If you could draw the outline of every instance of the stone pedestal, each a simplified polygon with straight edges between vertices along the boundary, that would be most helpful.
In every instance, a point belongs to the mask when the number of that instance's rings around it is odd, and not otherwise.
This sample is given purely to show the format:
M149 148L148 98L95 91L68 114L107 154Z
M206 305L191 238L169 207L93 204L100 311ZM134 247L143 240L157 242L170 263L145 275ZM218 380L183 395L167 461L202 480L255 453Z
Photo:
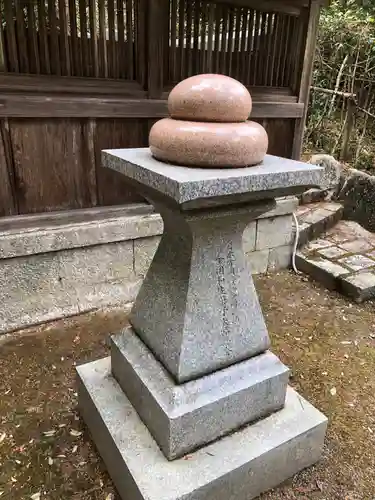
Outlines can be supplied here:
M192 169L164 164L152 158L148 149L106 151L103 156L104 164L121 172L149 198L164 218L164 234L130 315L131 327L111 337L111 357L78 368L80 409L96 444L123 499L174 500L248 500L318 460L323 444L326 426L326 418L288 387L288 370L269 350L269 338L252 279L245 262L242 249L242 234L249 222L273 207L275 196L296 193L318 183L321 171L314 166L268 156L262 166L228 170Z

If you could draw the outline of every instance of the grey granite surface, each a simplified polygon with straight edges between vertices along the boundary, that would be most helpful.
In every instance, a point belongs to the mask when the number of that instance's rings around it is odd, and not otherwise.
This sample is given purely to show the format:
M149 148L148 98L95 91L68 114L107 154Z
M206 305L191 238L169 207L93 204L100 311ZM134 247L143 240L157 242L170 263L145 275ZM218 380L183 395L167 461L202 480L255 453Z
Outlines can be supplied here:
M220 169L192 168L173 165L164 163L153 158L148 148L107 150L102 152L102 165L122 173L130 180L135 182L147 192L156 192L172 200L179 205L190 204L195 201L221 198L222 203L231 203L253 199L260 199L301 193L310 187L318 186L323 172L321 168L313 165L273 156L267 155L262 164L253 167Z
M135 331L178 382L184 382L263 352L269 347L269 338L253 281L243 252L242 235L248 223L262 213L273 207L264 203L199 212L183 212L158 206L164 222L164 233L135 302L129 319Z
M262 492L276 486L297 472L316 462L321 456L327 421L325 417L292 389L288 389L285 408L260 421L204 447L184 458L168 461L111 374L110 359L106 358L78 367L79 407L94 441L123 500L251 500Z
M169 374L130 328L125 329L111 339L111 353L112 373L168 459L172 459L185 454L242 426L282 408L284 404L288 379L288 369L278 358L269 351L206 376L177 386Z

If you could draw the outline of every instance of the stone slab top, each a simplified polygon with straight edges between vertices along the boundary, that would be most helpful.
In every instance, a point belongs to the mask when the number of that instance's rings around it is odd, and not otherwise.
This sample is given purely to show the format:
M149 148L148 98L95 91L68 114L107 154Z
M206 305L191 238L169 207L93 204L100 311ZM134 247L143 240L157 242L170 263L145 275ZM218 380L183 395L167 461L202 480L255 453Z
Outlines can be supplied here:
M102 155L102 161L104 166L120 172L146 191L153 191L170 199L179 205L188 204L197 200L227 198L228 203L233 203L233 197L242 198L240 201L258 200L302 192L308 188L318 186L324 169L314 165L274 156L268 154L259 166L239 168L193 168L163 163L152 156L149 148L124 149L103 150Z

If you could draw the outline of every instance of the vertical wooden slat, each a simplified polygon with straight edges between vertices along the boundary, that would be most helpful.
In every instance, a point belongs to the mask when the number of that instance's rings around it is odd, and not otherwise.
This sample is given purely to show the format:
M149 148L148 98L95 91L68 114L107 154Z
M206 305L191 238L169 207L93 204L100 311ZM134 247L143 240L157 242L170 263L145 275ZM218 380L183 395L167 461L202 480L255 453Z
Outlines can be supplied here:
M164 38L165 34L162 22L155 22L155 20L161 19L165 19L167 5L164 0L149 0L148 11L148 86L149 98L154 99L160 98L163 90L164 60Z
M147 0L137 0L135 4L136 8L136 27L137 31L135 37L136 59L137 68L136 69L136 77L138 81L142 86L146 88L147 73L146 48L146 36L148 36L147 23Z
M133 50L133 27L132 4L132 0L126 0L126 20L127 28L126 26L127 38L127 46L128 50L127 53L127 57L123 62L125 65L125 60L129 70L129 78L132 79L134 78L134 73Z
M81 42L82 64L82 70L83 76L90 76L89 59L88 41L87 26L87 19L86 0L80 0L79 3L80 28Z
M182 80L185 76L185 70L184 72L186 56L185 45L185 10L186 6L185 4L185 0L179 0L179 12L178 10L179 16L178 18L179 22L178 37L179 43L179 52L178 50L179 58L178 56L177 79Z
M277 60L278 38L279 38L280 28L279 29L280 21L279 14L274 14L274 20L272 38L272 44L270 64L269 68L270 74L270 86L274 85Z
M268 13L264 12L263 11L261 19L260 32L259 38L258 53L258 67L257 69L259 85L265 85L265 74L266 70L265 57L266 50L265 52L266 44L266 26L268 17Z
M201 3L199 0L195 0L194 11L194 25L193 48L193 74L197 74L199 71L198 67L199 57L199 35L200 21Z
M293 159L300 159L302 148L303 136L308 107L308 102L311 83L317 32L319 19L320 7L319 2L315 0L312 0L306 13L306 17L302 18L306 20L303 41L304 49L301 53L302 72L300 81L298 101L304 103L304 112L303 116L300 120L296 120L293 142L293 151L292 155Z
M83 156L85 160L84 163L84 170L87 189L90 206L97 206L98 202L98 196L96 172L95 144L96 124L95 119L88 119L83 125L83 141L85 153Z
M119 71L119 78L133 78L133 68L133 50L132 39L129 40L128 32L126 32L125 24L124 5L124 0L117 0L117 4L116 8L117 12L117 23L118 31L117 29L118 39L117 43L118 47ZM125 41L125 35L127 35L126 38L126 44ZM131 57L129 59L129 53Z
M234 51L234 55L233 59L235 64L235 72L233 73L233 77L239 79L240 77L240 47L242 39L241 37L242 33L241 31L242 13L242 9L238 8L235 11L236 22L235 27L235 36Z
M214 71L213 66L213 62L212 58L214 30L215 14L215 4L210 3L208 7L208 24L207 47L207 56L206 63L207 71L211 73Z
M110 58L109 76L112 78L118 78L119 74L118 69L119 69L118 62L117 51L115 32L115 25L114 4L114 0L107 0L108 27L109 35L109 45L108 43Z
M103 1L99 1L98 4L99 30L99 49L101 68L100 75L105 78L108 78L108 70L107 47L107 43L105 5ZM123 0L119 0L120 2Z
M222 9L222 5L218 4L216 4L215 9L215 40L214 49L215 53L214 70L217 73L221 72L220 71L220 64L221 42L221 23Z
M7 118L0 120L1 147L0 145L0 175L1 179L0 190L0 215L12 215L18 213L17 191L15 169L12 145L10 134L9 120Z
M297 51L296 45L298 42L298 18L293 17L291 20L291 34L289 38L288 54L287 63L287 69L285 85L292 89L293 85L292 78L293 72L293 68L295 64L296 57Z
M274 15L269 13L267 23L267 40L266 44L265 77L265 85L269 87L272 83L272 74L270 74L271 57L272 53L272 47Z
M200 60L199 73L203 73L207 72L206 68L207 50L207 27L209 20L209 10L207 1L203 1L202 4L201 32L200 35Z
M248 25L247 50L246 73L246 85L250 87L251 81L251 72L253 59L254 47L253 33L254 27L254 16L255 14L253 10L250 10L249 14Z
M172 0L171 5L171 17L170 15L171 28L170 32L171 40L170 51L169 49L170 57L169 66L170 70L170 74L169 78L171 82L177 81L176 62L176 49L177 27L177 0Z
M82 76L82 54L78 42L77 17L76 0L69 0L69 7L70 29L71 44L72 52L71 67L71 71L72 75L77 76Z
M228 45L228 36L229 14L229 6L223 6L223 21L221 37L221 41L220 64L220 73L226 74L226 65Z
M277 62L274 77L275 75L274 83L276 86L280 86L280 83L282 70L283 48L284 50L283 43L285 34L286 26L286 18L285 14L280 16L279 30L277 38L277 43L278 47L277 54Z
M59 18L60 24L59 28L60 42L60 50L61 64L62 74L67 76L71 75L70 50L69 48L68 33L67 13L66 6L66 0L58 0L59 4Z
M35 8L36 6L34 2L27 4L27 34L29 50L30 58L29 64L30 66L30 72L34 74L40 74L40 62L38 45L37 38L37 30L35 12Z
M56 7L54 0L48 0L48 14L50 30L49 29L50 45L50 53L51 71L53 75L61 76L60 56L59 49L57 28Z
M230 7L229 12L229 20L228 41L228 47L227 68L227 74L232 76L233 49L234 47L234 21L235 23L234 9Z
M169 49L170 27L171 5L170 0L165 0L164 11L164 15L161 21L163 25L163 82L165 83L169 81Z
M24 73L29 73L29 67L28 46L25 27L25 18L23 6L21 0L16 0L15 7L16 5L16 28L18 47L19 55L20 71Z
M242 23L242 28L241 49L241 62L239 62L241 67L239 73L239 77L242 83L246 85L246 63L247 59L246 54L247 39L248 19L249 13L247 8L243 8Z
M185 48L186 56L186 76L192 76L192 38L193 30L192 32L193 22L193 5L191 2L187 2L186 9L187 7L187 12L186 35L186 50Z
M93 65L94 75L96 78L99 77L99 71L98 48L98 21L96 5L96 0L89 0L89 14L90 34L90 38L91 52Z
M8 52L9 70L12 72L16 72L18 73L20 69L17 48L17 43L16 38L14 16L13 3L9 1L4 3L4 16L6 24L6 36Z
M38 0L37 6L38 10L39 32L39 41L40 59L41 71L45 74L50 74L51 72L50 64L49 47L46 28L47 11L46 9L45 0Z
M254 62L252 70L252 85L259 85L258 76L258 65L260 46L260 30L262 19L262 13L255 10L254 36Z
M7 56L6 58L5 46L4 25L4 21L3 12L4 11L0 12L0 72L3 72L8 71Z
M282 68L280 81L280 85L282 86L286 86L287 84L287 80L288 72L287 67L288 63L289 47L289 42L291 34L291 29L292 25L290 16L288 16L286 22L286 27L285 34L283 42L283 49Z

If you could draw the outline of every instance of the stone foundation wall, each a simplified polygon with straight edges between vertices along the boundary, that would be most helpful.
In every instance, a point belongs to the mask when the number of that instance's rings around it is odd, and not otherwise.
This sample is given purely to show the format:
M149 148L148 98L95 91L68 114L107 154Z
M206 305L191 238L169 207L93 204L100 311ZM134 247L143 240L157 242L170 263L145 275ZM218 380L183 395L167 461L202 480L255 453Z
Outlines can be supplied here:
M11 229L0 232L0 300L2 305L0 313L0 334L38 323L80 313L94 309L128 303L133 301L158 245L163 226L160 216L152 212L150 207L138 205L121 208L98 220L67 222L61 221L40 223L40 218L31 216L26 228ZM296 197L278 199L276 208L260 217L248 226L244 234L244 247L253 275L288 267L291 260L293 237L292 213L298 205Z

